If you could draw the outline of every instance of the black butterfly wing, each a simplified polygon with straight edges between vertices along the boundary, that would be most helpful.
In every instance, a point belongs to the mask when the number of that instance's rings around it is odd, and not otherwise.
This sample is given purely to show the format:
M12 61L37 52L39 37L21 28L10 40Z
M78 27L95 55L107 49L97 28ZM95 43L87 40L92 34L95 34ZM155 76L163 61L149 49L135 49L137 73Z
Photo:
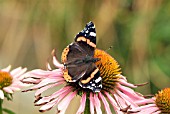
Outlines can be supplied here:
M85 73L88 67L88 65L82 62L83 58L87 55L86 51L83 50L85 49L82 49L76 42L69 45L69 46L65 48L62 54L62 62L63 62L65 66L64 73L64 79L65 77L66 81L71 82L75 82L82 77Z
M99 92L101 90L102 86L102 78L100 76L100 72L98 68L96 67L94 63L92 63L88 68L85 75L82 77L79 83L79 84L82 88L86 88L90 89L94 92Z
M94 24L91 22L89 22L83 30L77 34L75 38L75 42L71 44L65 48L62 54L62 62L65 63L65 62L73 60L79 58L83 58L87 55L90 56L94 56L94 50L96 46L96 33Z
M89 40L91 40L89 41L95 45L96 45L96 33L95 26L92 22L88 22L90 23L87 23L84 29L76 35L75 40L76 42L81 40L78 38L83 37L84 37ZM91 46L93 47L92 44Z
M96 33L95 26L92 22L88 22L90 23L87 23L84 29L76 35L75 39L75 43L76 42L89 54L87 55L93 56L94 54L94 50L96 47Z

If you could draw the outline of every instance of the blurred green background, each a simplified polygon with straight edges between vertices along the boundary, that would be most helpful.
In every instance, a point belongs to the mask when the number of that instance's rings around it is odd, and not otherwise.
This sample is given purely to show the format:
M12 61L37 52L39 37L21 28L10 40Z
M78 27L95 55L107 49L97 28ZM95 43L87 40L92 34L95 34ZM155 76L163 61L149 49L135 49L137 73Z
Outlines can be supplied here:
M64 48L73 41L75 35L84 28L85 24L90 21L94 22L96 26L97 36L97 47L101 49L106 50L111 46L114 46L106 52L110 54L118 61L121 66L123 73L131 83L137 84L145 82L149 82L149 84L136 90L144 94L155 94L160 88L170 87L170 0L92 0L38 0L0 0L0 68L4 68L10 64L15 68L21 66L26 67L30 70L37 68L45 69L45 64L53 48L57 48L57 56L60 60L61 53ZM34 102L34 92L25 93L15 92L13 102L5 101L4 107L8 107L9 108L18 114L40 114L38 111L39 107L34 107L33 100ZM78 104L74 101L68 110L68 114L75 110L74 106ZM55 112L56 107L50 111L43 113L46 114L51 114Z

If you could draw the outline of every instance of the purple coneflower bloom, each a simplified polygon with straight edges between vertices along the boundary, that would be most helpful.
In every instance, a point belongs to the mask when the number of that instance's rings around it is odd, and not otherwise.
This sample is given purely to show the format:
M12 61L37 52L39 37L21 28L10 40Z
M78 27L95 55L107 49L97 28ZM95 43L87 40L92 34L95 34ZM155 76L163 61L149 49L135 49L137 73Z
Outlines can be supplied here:
M21 67L15 69L11 71L10 72L11 66L7 66L9 67L0 70L0 99L4 99L4 94L11 94L15 91L17 91L21 89L23 87L25 87L25 83L24 85L21 81L22 80L24 76L23 75L26 71L27 69L26 68L22 69Z
M129 113L142 114L158 114L162 113L169 114L170 112L170 88L166 88L160 91L153 97L148 99L144 99L136 102L140 107L128 111Z
M102 103L103 105L107 114L112 114L111 107L110 109L109 103L110 103L117 114L122 114L128 110L129 109L137 108L139 106L138 105L134 103L145 98L143 98L143 96L138 93L137 93L132 89L130 88L135 88L138 86L127 82L126 78L122 75L118 64L115 59L105 52L101 50L96 48L95 50L94 57L100 58L100 60L95 63L96 65L99 69L101 74L102 80L102 87L101 91L97 92L93 92L92 90L86 88L82 88L77 82L67 82L64 77L63 75L64 65L58 62L56 58L55 51L52 52L53 58L53 64L55 65L56 69L52 70L50 64L47 64L48 71L43 70L39 69L33 70L27 73L27 75L23 81L23 82L36 84L28 90L25 91L34 90L36 90L35 97L36 98L35 103L36 106L41 106L40 111L41 112L43 112L49 110L53 107L57 105L58 113L60 114L64 114L68 106L73 99L76 95L81 96L80 105L77 111L77 114L82 114L87 106L88 105L90 109L89 109L91 114L97 113L98 114L102 114L101 105ZM48 96L42 96L41 94L45 92L47 90L54 87L58 87L59 85L61 88L55 92ZM60 85L64 86L62 88Z

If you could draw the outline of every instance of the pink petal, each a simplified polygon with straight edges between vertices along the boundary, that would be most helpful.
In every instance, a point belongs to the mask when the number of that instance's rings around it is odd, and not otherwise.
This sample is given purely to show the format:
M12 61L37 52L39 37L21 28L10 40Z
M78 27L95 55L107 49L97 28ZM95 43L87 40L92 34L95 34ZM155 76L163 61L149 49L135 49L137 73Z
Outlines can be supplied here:
M102 92L99 92L99 96L101 99L103 103L107 114L112 114L112 112L111 111L108 103L104 96L100 93Z
M85 92L82 96L80 103L80 106L76 114L82 114L84 112L86 103L86 94Z
M120 79L119 83L122 85L133 88L134 88L138 87L133 84L129 83L125 80Z
M30 78L26 78L22 80L23 83L32 84L37 84L41 82L41 80L39 79Z
M117 94L116 94L112 91L110 91L114 97L115 100L117 104L120 108L126 108L127 106L127 105L124 99L120 98L122 97L120 96Z
M48 76L53 74L57 75L62 73L62 70L61 69L57 69L50 71L49 71L39 69L33 70L29 72L26 73L28 74L27 77L35 77L44 78L48 77Z
M136 111L140 112L137 114L144 114L142 113L146 114L148 111L148 114L150 114L153 112L152 108L155 107L156 107L157 111L158 110L160 109L155 105L157 104L147 104L149 105L145 105L132 109L128 110L131 112L138 112ZM154 109L154 111L155 111L155 110ZM149 113L149 112L150 112L151 113Z
M11 70L11 74L13 77L14 78L18 78L18 80L20 80L24 77L21 78L20 76L24 73L26 72L27 68L23 68L25 69L21 69L17 71L16 70L14 74L12 71ZM15 70L14 68L13 72ZM12 74L12 73L13 73L13 74Z
M143 96L138 94L133 90L130 88L120 85L116 87L118 88L118 89L128 96L131 97L132 100L135 101L144 99L144 97Z
M15 75L19 72L21 72L19 71L23 68L19 67L15 69L14 68L11 72L10 71L11 75Z
M32 89L36 89L40 88L49 84L56 83L57 83L55 79L51 79L47 78L43 80L38 84L31 88Z
M71 89L69 89L60 95L58 97L58 103L67 95L73 91L72 87Z
M60 94L60 96L58 98L52 99L49 100L49 98L48 97L44 97L37 102L35 105L38 106L38 104L43 105L42 107L40 108L40 110L42 112L46 111L46 110L49 110L61 101L60 100L61 100L67 95L71 92L65 91L65 92ZM44 99L42 100L42 99ZM45 101L45 100L47 100ZM49 101L47 102L47 101ZM43 105L44 104L44 105Z
M57 101L57 102L61 102L59 101L62 100L65 96L65 95L69 94L72 90L70 86L65 86L67 87L62 88L56 92L51 95L47 97L44 97L35 103L35 105L39 105L50 102L51 100L57 97L59 97Z
M156 111L158 112L154 112L153 114L161 114L161 111Z
M13 93L12 89L8 87L6 87L2 89L4 90L4 91L8 93Z
M39 109L41 113L42 112L49 110L53 107L54 107L55 104L56 106L57 100L58 99L54 99L54 100L50 102L46 105L44 105Z
M120 96L124 99L127 104L127 106L132 106L130 107L134 108L138 107L138 105L134 103L131 99L131 96L128 96L120 91L116 89L115 90L119 96ZM133 96L132 95L132 97L133 97Z
M45 86L41 88L36 91L35 96L38 96L39 95L45 91L50 88L52 88L56 86L60 85L64 82L58 82L60 83L56 83L49 85Z
M94 93L90 92L90 110L91 114L94 114L94 101L93 94Z
M9 72L11 68L11 65L9 65L9 66L5 68L0 70L0 71Z
M59 68L63 69L64 67L64 65L59 63L59 62L56 57L57 56L53 56L53 62L56 67Z
M153 103L156 101L153 99L142 99L144 100L139 100L135 102L135 103L139 105L143 105Z
M47 70L52 71L52 69L49 63L46 63L46 66Z
M116 101L112 98L114 97L110 97L112 96L107 92L104 92L108 99L112 105L115 111L116 110L120 110L119 106L118 108Z
M59 114L64 114L67 108L70 103L70 101L74 98L77 93L77 91L75 91L73 92L69 95L64 98L58 105Z
M100 101L97 95L98 94L94 94L94 104L96 109L96 113L98 114L102 114Z
M158 111L160 109L157 107L151 107L153 106L146 108L142 110L140 110L142 111L138 113L141 114L139 113L145 114L153 114L153 113Z

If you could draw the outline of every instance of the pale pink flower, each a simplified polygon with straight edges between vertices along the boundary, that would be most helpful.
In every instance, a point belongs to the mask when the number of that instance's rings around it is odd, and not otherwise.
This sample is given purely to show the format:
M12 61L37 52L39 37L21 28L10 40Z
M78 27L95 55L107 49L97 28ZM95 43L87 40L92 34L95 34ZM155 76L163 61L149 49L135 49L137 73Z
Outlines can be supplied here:
M23 75L26 71L28 69L24 68L23 69L20 67L15 69L11 71L10 72L11 66L7 66L9 67L0 70L0 99L4 99L4 94L11 94L16 91L20 90L21 88L27 86L20 81L22 80L24 76Z
M36 84L28 90L25 91L36 90L35 97L36 98L35 103L36 106L41 106L40 111L41 112L43 112L49 110L53 107L57 105L57 109L59 114L64 114L66 110L70 103L76 95L77 95L81 96L80 105L77 111L77 114L82 114L84 111L88 102L87 101L88 99L90 103L89 105L91 114L102 114L101 105L102 103L103 105L107 114L112 114L110 107L113 107L116 113L118 114L122 114L128 110L130 109L137 108L138 106L135 102L139 101L144 99L142 95L138 93L137 93L132 89L130 88L135 88L138 86L127 82L126 78L122 75L121 74L119 66L115 60L113 60L113 64L116 65L113 69L114 74L112 74L112 80L108 80L108 82L112 81L111 85L107 85L107 79L106 78L102 78L102 82L103 86L102 90L99 92L95 93L90 90L82 88L77 84L73 82L66 82L66 81L63 76L63 72L64 66L63 64L59 63L55 56L53 51L53 63L57 69L53 70L52 70L50 65L48 64L47 63L48 69L48 71L38 69L28 72L23 82L27 83L31 83ZM41 94L45 92L47 90L54 87L54 88L58 87L62 88L58 90L50 95L46 96L42 96ZM110 102L111 106L108 106ZM101 50L97 50L95 51L99 51ZM101 61L102 61L102 57L101 57Z
M162 113L169 114L170 112L170 88L166 88L162 90L157 93L154 97L150 98L137 101L135 103L139 105L140 107L133 109L128 110L128 113L143 114L158 114Z

